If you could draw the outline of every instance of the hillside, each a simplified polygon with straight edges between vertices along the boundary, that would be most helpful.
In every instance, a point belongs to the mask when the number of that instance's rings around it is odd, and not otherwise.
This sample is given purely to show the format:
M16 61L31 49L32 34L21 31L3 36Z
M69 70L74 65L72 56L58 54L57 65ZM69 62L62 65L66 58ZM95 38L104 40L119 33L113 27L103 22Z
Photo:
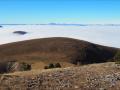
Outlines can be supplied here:
M120 88L120 74L119 69L120 71L120 65L118 65L114 63L109 62L109 63L94 64L90 65L86 65L78 67L72 67L60 69L45 70L39 71L41 70L36 70L25 72L19 72L7 74L1 75L0 80L1 90L19 90L17 89L24 90L119 90Z
M120 53L119 49L110 47L103 46L84 41L70 38L55 37L53 38L49 38L37 39L25 41L17 42L1 45L0 46L0 90L19 90L17 89L26 90L78 90L119 90L120 80L120 76L119 72L120 66L119 62L120 58ZM55 64L58 63L61 65L61 68L44 69L45 66L52 64ZM114 60L118 60L117 65L116 63L110 61L116 61ZM7 66L7 72L5 72ZM95 64L98 63L100 64Z
M115 56L118 51L118 49L109 47L102 46L88 42L80 40L75 39L58 37L53 37L55 38L47 38L31 40L18 42L1 45L0 46L0 62L12 61L12 60L21 62L25 62L32 65L32 69L43 69L45 65L47 65L51 63L59 63L63 66L61 67L66 67L83 64L100 63L109 61L113 61L114 56Z

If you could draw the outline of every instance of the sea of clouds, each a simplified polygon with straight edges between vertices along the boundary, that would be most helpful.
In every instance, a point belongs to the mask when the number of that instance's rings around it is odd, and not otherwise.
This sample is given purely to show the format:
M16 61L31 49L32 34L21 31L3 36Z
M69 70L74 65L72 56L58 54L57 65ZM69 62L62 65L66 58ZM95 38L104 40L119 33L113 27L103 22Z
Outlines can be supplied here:
M0 28L0 44L4 44L14 42L26 40L42 38L53 37L66 37L78 39L88 41L94 43L103 45L112 47L116 47L120 48L120 26L98 25L79 26L70 25L66 26L68 25L1 25L4 27ZM13 33L15 31L23 31L27 32L27 34L21 35Z

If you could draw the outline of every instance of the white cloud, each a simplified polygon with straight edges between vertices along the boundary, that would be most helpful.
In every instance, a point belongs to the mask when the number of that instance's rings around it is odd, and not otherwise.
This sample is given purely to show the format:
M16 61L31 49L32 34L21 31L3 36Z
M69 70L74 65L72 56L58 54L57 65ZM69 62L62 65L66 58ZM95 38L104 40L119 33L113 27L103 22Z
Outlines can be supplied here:
M84 40L99 44L107 46L118 47L120 48L120 26L61 26L53 25L55 26L51 25L12 25L14 26L10 25L4 25L3 28L0 28L0 44L10 43L13 42L26 40L39 38L54 37L67 37L74 38L82 40ZM28 34L22 35L16 35L12 33L15 31L24 31L28 32Z

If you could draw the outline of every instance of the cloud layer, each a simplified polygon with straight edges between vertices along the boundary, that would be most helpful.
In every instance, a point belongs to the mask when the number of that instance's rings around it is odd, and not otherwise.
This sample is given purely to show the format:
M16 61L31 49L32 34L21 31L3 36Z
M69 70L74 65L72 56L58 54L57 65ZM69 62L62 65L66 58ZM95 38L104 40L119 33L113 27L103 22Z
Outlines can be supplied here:
M74 38L82 40L84 40L95 43L107 46L116 47L120 48L120 26L103 26L95 25L91 26L93 25L83 26L72 26L56 25L3 25L3 28L0 28L0 44L4 44L14 42L26 40L41 38L52 37L67 37ZM28 32L27 34L23 35L17 35L12 32L16 32L14 31L23 31Z

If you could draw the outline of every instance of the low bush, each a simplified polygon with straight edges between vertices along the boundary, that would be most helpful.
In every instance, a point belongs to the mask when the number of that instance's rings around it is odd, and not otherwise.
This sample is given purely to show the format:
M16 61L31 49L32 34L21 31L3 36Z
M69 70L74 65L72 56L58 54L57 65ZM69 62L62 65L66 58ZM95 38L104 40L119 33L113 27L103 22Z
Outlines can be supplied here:
M50 69L57 68L61 68L61 67L60 63L52 64L51 62L49 65L44 67L44 69Z
M61 68L61 67L60 63L56 63L55 66L55 68Z
M45 66L44 69L49 69L49 67L47 66Z
M21 62L21 71L26 71L31 70L31 65L27 64L23 62L22 64Z
M51 65L50 63L48 67L51 68L55 68L54 64L51 63Z
M114 58L115 60L115 64L120 64L120 51L118 51L115 56Z

